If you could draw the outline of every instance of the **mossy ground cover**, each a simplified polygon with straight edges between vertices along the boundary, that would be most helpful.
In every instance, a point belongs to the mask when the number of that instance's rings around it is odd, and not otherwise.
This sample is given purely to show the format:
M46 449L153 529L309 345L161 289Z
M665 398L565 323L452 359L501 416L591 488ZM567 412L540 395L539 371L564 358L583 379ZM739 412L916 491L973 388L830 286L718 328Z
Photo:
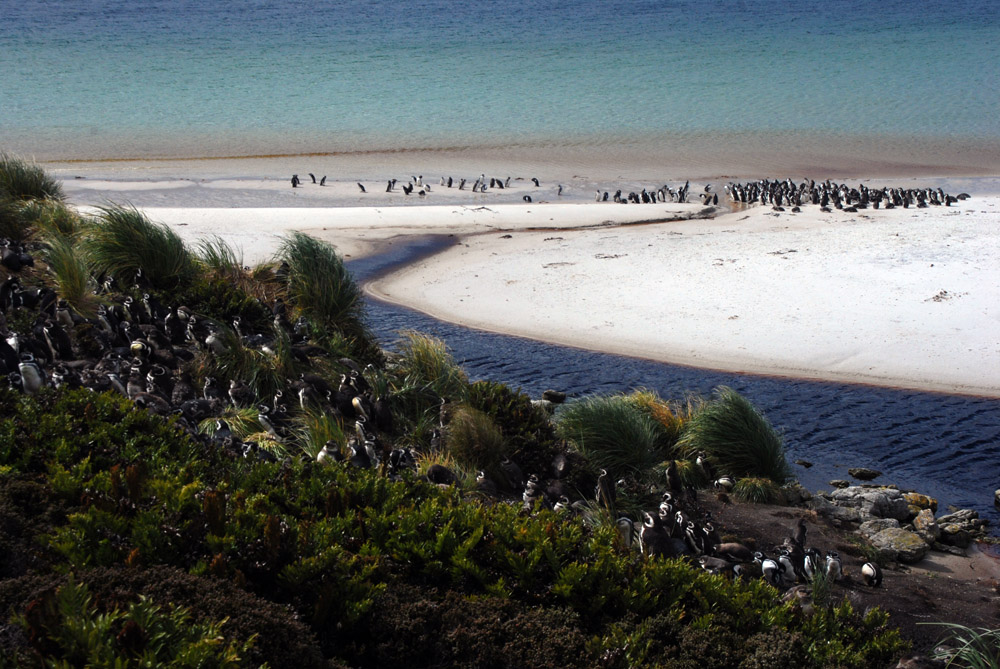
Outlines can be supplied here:
M245 269L238 254L218 239L194 254L170 231L131 208L110 207L88 222L63 205L44 172L0 155L0 227L46 263L15 271L23 285L49 290L75 310L72 350L90 368L102 356L152 355L94 320L91 312L116 310L127 329L167 328L154 303L190 314L186 333L154 351L176 379L250 387L255 398L243 407L220 401L197 419L170 403L154 413L119 394L51 385L30 395L0 388L0 666L255 666L680 667L881 666L904 647L882 612L857 612L846 602L806 616L782 603L778 592L760 580L734 581L710 575L689 562L649 558L623 542L608 508L570 514L519 503L520 488L486 495L467 478L456 485L433 485L406 467L388 477L384 458L390 448L412 447L425 470L431 460L497 473L503 455L519 462L525 473L548 478L557 455L569 469L559 481L568 496L590 498L601 467L625 478L618 512L654 506L666 459L683 457L687 426L697 425L695 410L671 405L649 392L589 401L553 421L521 392L493 382L471 383L438 339L407 332L395 353L383 352L365 325L362 296L333 247L298 233L289 236L273 263ZM783 479L781 439L742 402L712 403L720 430L685 447L701 451L719 468L748 449L715 448L714 443L748 438L757 459L726 473ZM358 410L378 429L383 466L364 470L333 459L369 436L354 420ZM24 335L56 313L17 307L6 312L6 328ZM699 476L691 460L677 464L686 484ZM287 426L265 428L261 403ZM222 417L234 436L222 436Z
M699 657L702 666L755 666L770 645L739 641L778 634L793 654L817 666L878 666L901 649L883 614L860 614L844 604L805 618L781 604L776 591L759 581L733 583L681 562L646 559L621 545L614 528L589 526L544 510L528 514L515 505L467 502L456 488L444 489L407 477L399 481L341 464L321 465L297 457L272 463L229 457L208 439L196 440L159 416L133 408L126 399L83 391L49 391L34 397L1 391L0 451L4 486L34 484L40 522L13 527L21 542L7 540L11 550L30 553L7 557L8 579L92 573L134 575L172 569L273 604L308 627L313 651L349 664L376 665L391 658L419 665L507 666L499 650L518 638L523 666L544 666L569 647L580 666L676 666ZM33 600L7 598L8 616L23 615ZM232 642L247 643L255 632L222 625ZM715 662L706 656L719 636L730 640ZM152 603L196 606L197 596ZM5 649L27 659L39 647ZM397 638L389 620L408 620ZM429 648L408 640L435 639ZM205 625L221 622L208 614Z

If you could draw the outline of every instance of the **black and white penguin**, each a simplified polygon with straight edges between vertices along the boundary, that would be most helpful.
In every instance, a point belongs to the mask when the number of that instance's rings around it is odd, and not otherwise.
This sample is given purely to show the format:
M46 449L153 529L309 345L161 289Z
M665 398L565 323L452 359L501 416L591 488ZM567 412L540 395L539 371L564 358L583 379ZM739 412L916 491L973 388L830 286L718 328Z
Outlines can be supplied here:
M862 566L861 571L862 579L867 586L872 587L879 587L882 582L883 576L881 568L876 563L868 562Z
M540 185L539 181L538 179L533 177L531 180L535 186L535 187L539 187Z
M524 195L523 197L523 201L527 203L531 203L533 201L532 200L531 196L527 195Z
M451 485L458 482L458 477L448 468L438 463L429 466L426 473L426 477L429 482L439 485Z
M366 193L367 192L363 184L359 182L357 184L359 188L362 193Z
M312 183L314 184L318 183L317 182L315 175L312 173L308 173L312 180Z
M321 179L319 185L324 186L325 186L325 184L327 177L325 174Z

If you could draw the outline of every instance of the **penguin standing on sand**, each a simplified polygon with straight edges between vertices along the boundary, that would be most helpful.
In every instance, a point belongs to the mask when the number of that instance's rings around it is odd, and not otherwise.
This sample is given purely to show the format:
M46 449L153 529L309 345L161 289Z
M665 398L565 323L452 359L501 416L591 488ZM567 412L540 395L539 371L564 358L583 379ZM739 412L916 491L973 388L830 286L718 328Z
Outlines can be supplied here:
M317 182L315 175L313 173L309 173L310 178L311 177L313 185L314 184L318 183Z
M319 185L324 186L327 178L328 177L324 175L321 179Z
M300 182L300 181L297 174L293 174L293 176L291 180L292 187L295 188L299 186Z

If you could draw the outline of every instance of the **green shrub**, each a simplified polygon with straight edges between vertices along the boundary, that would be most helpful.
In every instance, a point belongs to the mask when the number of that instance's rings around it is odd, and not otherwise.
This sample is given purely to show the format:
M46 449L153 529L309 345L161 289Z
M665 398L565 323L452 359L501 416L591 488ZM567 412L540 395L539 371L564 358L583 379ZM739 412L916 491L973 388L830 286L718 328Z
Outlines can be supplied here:
M689 421L678 445L682 452L691 459L704 452L719 472L738 477L765 477L780 485L786 482L791 476L781 437L749 401L730 388L721 387L716 390L716 398L702 407Z
M94 225L89 227L85 247L97 271L110 274L127 286L131 286L140 272L154 289L169 290L190 284L197 274L197 265L181 238L166 225L151 223L144 213L133 207L111 206L102 207Z
M221 633L222 622L195 623L185 608L170 606L163 608L143 597L123 610L99 612L86 586L71 579L49 596L30 605L24 615L14 618L28 633L38 657L51 666L107 666L130 667L153 666L188 667L239 667L241 660L252 646L253 638L241 643L226 643Z

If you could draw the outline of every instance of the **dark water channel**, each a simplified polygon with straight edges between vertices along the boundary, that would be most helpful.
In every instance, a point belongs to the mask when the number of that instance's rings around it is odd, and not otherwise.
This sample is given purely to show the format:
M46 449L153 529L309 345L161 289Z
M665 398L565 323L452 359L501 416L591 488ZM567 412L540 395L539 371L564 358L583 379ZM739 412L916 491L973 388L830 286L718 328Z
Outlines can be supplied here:
M536 398L547 388L565 391L572 397L627 391L642 387L653 389L666 399L681 399L690 393L709 395L716 386L729 385L752 401L784 435L790 462L800 458L815 463L811 469L792 464L795 475L810 490L829 489L828 481L835 478L848 479L847 467L866 466L886 473L878 482L892 483L933 496L941 501L940 514L950 506L975 509L991 521L993 534L1000 534L1000 516L993 504L993 491L1000 487L1000 400L885 388L712 371L555 345L518 337L485 332L443 322L421 313L368 297L368 322L384 343L395 341L399 330L414 329L443 339L472 380L490 379L518 387ZM447 238L421 238L398 242L379 255L347 263L358 282L363 282L442 249L452 242Z

